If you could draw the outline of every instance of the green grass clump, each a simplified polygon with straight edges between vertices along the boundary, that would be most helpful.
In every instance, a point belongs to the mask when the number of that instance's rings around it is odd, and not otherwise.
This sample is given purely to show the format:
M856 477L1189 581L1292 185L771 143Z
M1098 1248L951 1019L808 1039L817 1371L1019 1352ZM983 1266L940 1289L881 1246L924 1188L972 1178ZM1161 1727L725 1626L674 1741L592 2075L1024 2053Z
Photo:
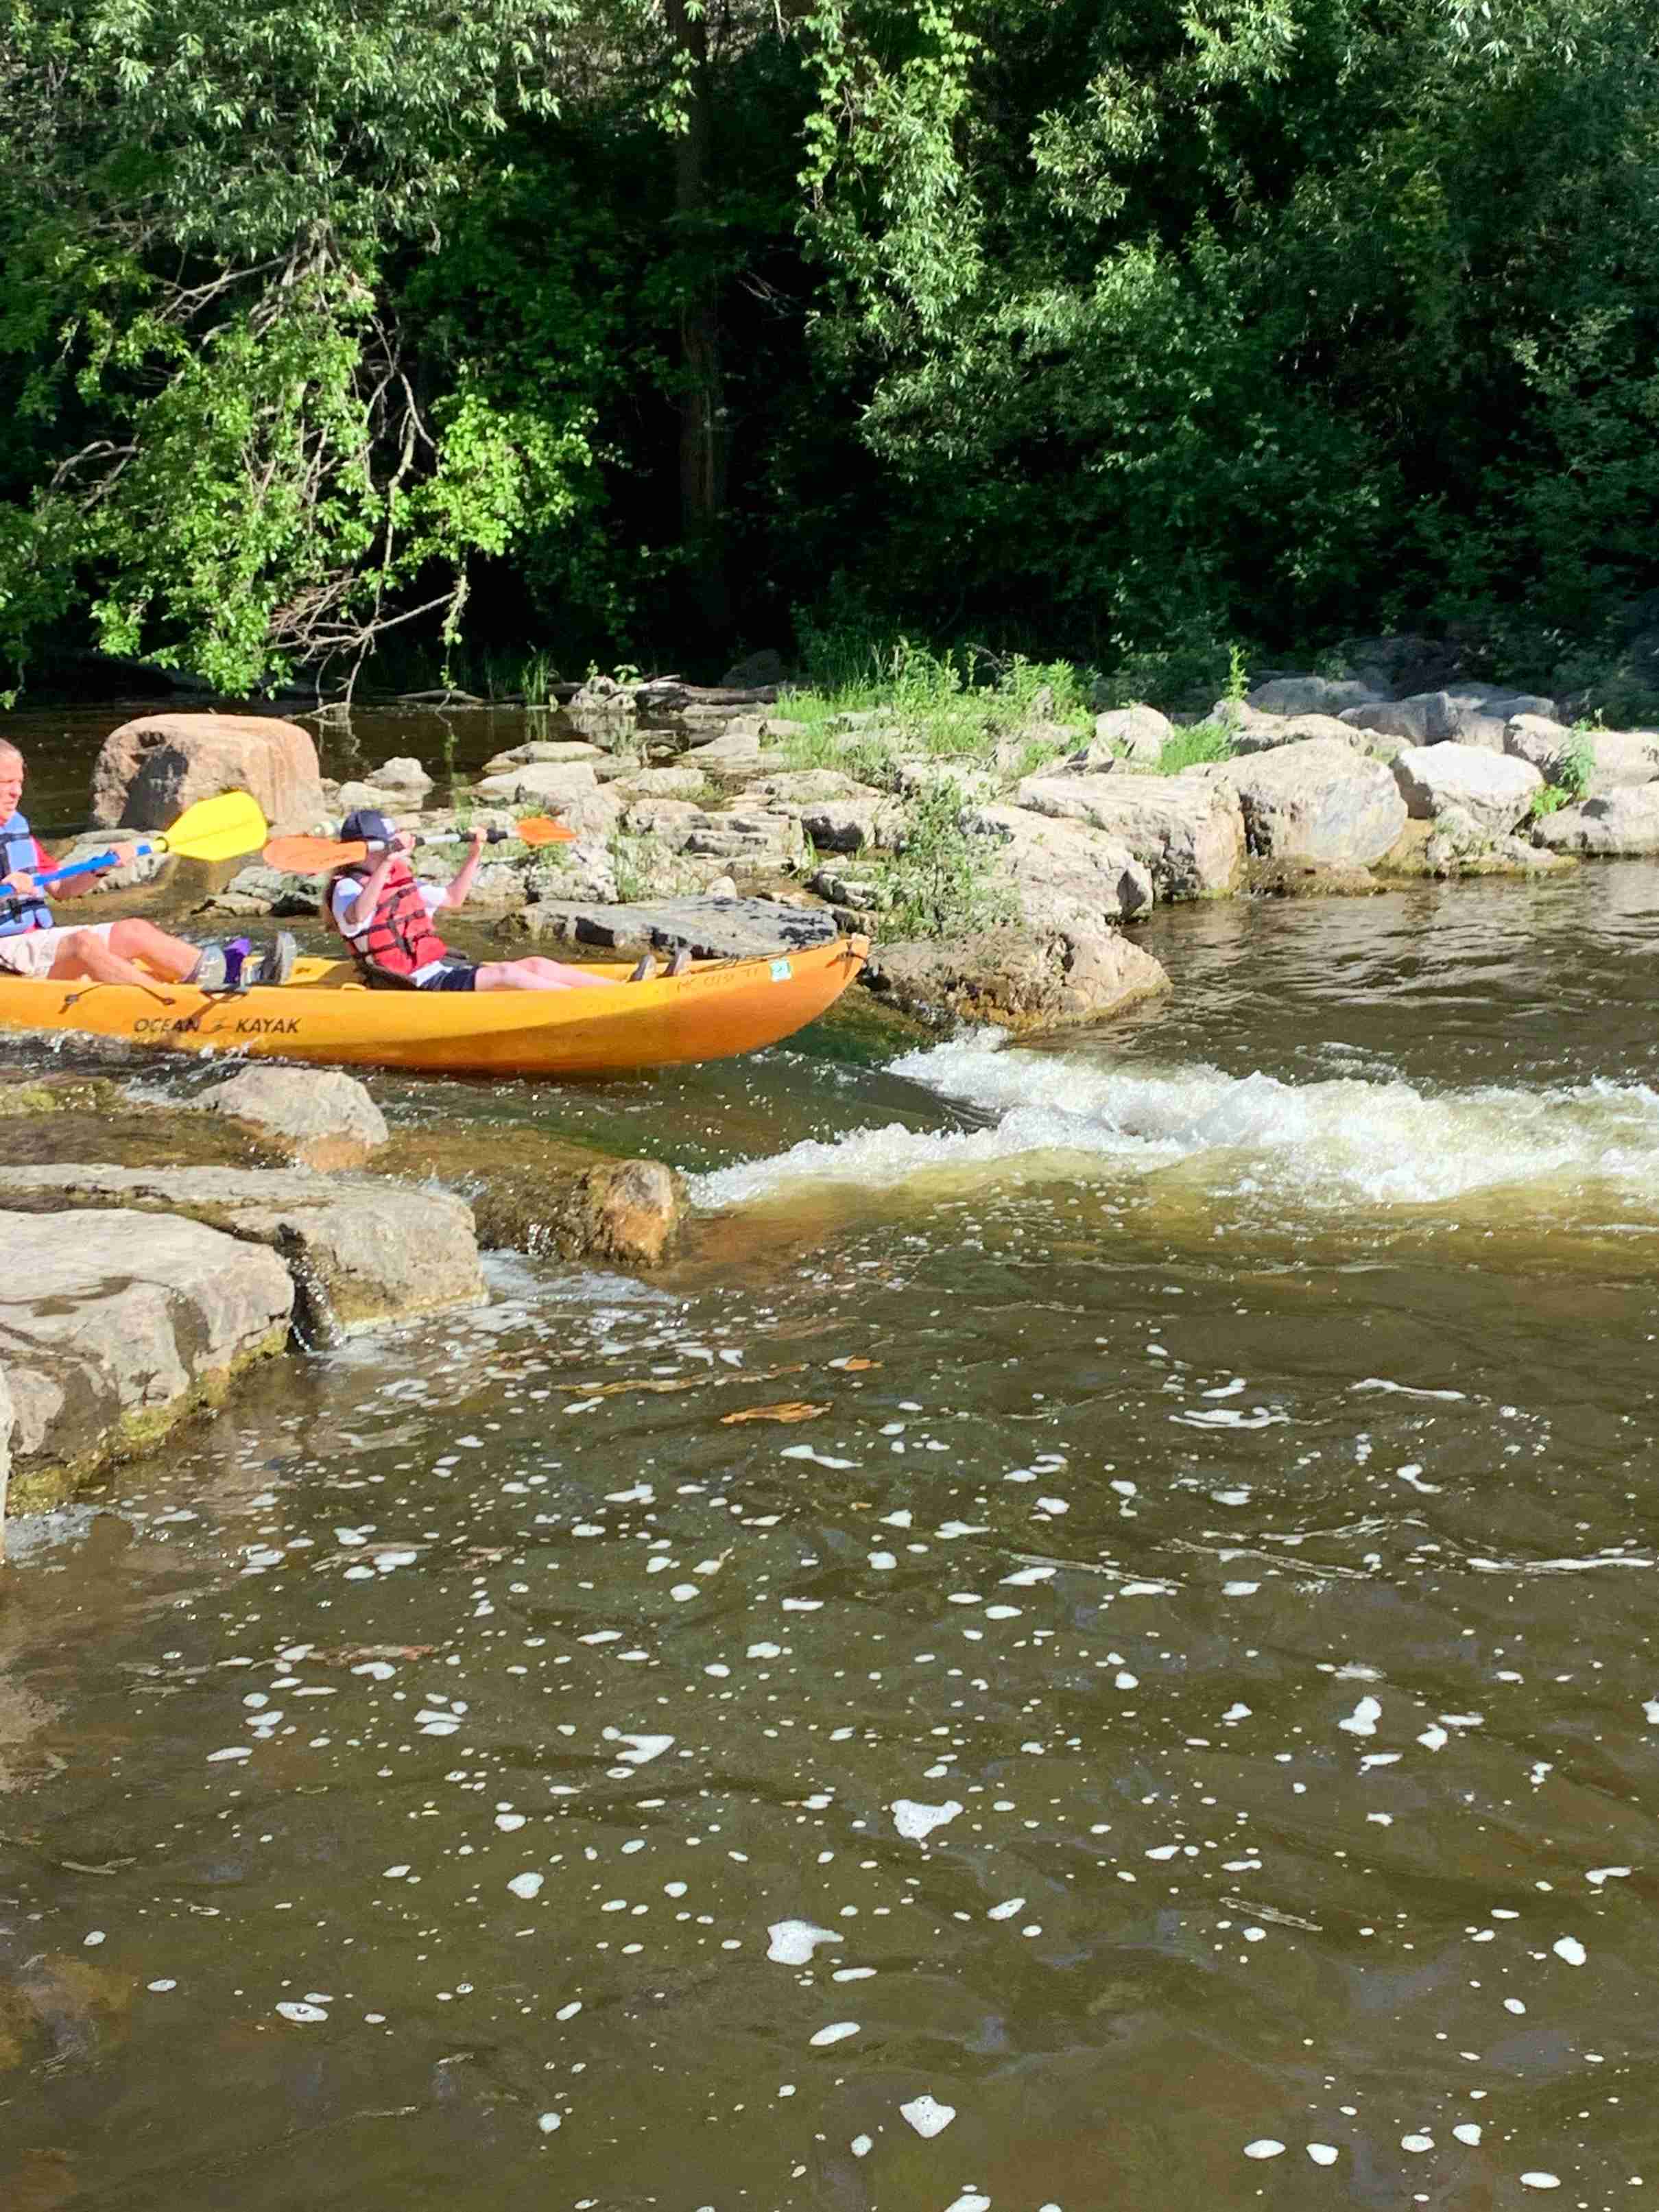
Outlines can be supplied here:
M1176 728L1164 744L1158 763L1158 773L1172 775L1198 764L1230 760L1236 752L1236 740L1231 732L1217 723L1207 723Z

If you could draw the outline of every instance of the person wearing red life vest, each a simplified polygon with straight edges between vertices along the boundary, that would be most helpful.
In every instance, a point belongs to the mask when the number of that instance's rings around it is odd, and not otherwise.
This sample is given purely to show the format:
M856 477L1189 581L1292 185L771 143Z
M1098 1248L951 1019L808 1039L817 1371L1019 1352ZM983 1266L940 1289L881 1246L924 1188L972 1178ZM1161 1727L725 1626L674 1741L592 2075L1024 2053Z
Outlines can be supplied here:
M23 756L10 742L0 738L0 975L51 981L87 980L153 988L156 981L193 983L205 989L283 981L292 966L295 941L283 932L270 951L240 965L239 976L232 977L227 949L218 945L199 946L172 936L139 917L82 927L57 927L35 878L54 866L20 808L27 774ZM73 898L96 886L102 876L92 874L53 888L53 898ZM128 865L137 854L131 841L112 845L115 866Z
M415 878L408 861L416 840L374 809L359 809L342 823L341 842L368 844L367 860L337 871L329 883L325 911L371 983L431 991L549 990L613 987L615 979L537 955L511 961L478 963L451 951L434 924L437 915L462 906L476 877L484 842L482 831L474 831L467 859L452 881L443 884ZM648 955L635 971L635 980L647 980L655 969Z

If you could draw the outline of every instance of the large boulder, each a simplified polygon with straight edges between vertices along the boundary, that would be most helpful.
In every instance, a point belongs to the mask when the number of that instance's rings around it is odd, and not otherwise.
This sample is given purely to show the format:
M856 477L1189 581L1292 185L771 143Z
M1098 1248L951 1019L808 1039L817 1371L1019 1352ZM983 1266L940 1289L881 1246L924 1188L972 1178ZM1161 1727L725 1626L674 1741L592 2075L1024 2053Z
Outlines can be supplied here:
M1028 929L1047 934L1072 931L1078 925L1091 928L1142 912L1153 902L1152 872L1123 841L1079 821L1041 817L1021 807L998 804L978 808L968 816L969 830L994 844L994 877L1010 890Z
M362 1082L339 1071L252 1064L200 1097L197 1103L207 1110L237 1116L272 1138L299 1163L319 1170L356 1168L388 1140L385 1118Z
M331 1338L391 1321L483 1302L484 1295L471 1212L461 1200L444 1193L359 1180L329 1180L305 1171L222 1168L0 1167L0 1208L42 1204L139 1212L147 1217L176 1215L277 1253L294 1273L303 1324L313 1337Z
M1170 978L1158 962L1119 932L1077 921L1069 928L1036 935L1026 929L1003 928L954 939L927 939L882 947L863 973L866 983L907 1014L946 1030L963 1020L988 1023L1016 1033L1105 1020L1170 988Z
M1370 866L1392 848L1407 818L1407 805L1389 769L1334 740L1315 739L1200 770L1237 792L1250 852L1260 856L1344 868Z
M328 814L314 742L300 726L272 717L197 713L163 713L137 717L118 726L104 742L92 775L91 816L100 828L163 830L191 805L228 790L250 791L276 830L310 830Z
M1398 738L1410 745L1421 746L1455 741L1459 732L1461 711L1448 693L1442 691L1394 701L1349 707L1339 717L1354 729Z
M196 1406L216 1401L233 1376L250 1362L281 1349L288 1340L295 1295L289 1269L275 1253L198 1223L120 1208L102 1212L59 1210L49 1201L53 1176L85 1180L97 1170L10 1171L32 1176L47 1211L0 1211L0 1358L9 1375L12 1401L12 1508L34 1509L57 1503L85 1475L109 1461L147 1447Z
M1538 769L1524 760L1455 744L1406 748L1392 762L1392 771L1413 819L1431 819L1455 807L1487 837L1501 836L1513 831L1529 812L1545 780Z
M1536 841L1547 849L1565 854L1610 857L1643 856L1659 853L1659 781L1639 785L1623 786L1543 817L1534 830Z
M418 806L434 786L434 780L418 759L410 755L389 758L370 774L370 780L381 788L398 793L406 802Z
M1370 684L1346 679L1334 679L1310 675L1278 677L1257 685L1247 694L1247 704L1259 713L1285 716L1314 713L1336 716L1345 709L1363 707L1381 696Z
M1235 795L1206 778L1186 775L1159 777L1043 774L1024 779L1017 793L1018 806L1042 816L1084 822L1116 839L1148 869L1157 896L1175 900L1224 895L1236 889L1243 876L1246 852L1242 813Z

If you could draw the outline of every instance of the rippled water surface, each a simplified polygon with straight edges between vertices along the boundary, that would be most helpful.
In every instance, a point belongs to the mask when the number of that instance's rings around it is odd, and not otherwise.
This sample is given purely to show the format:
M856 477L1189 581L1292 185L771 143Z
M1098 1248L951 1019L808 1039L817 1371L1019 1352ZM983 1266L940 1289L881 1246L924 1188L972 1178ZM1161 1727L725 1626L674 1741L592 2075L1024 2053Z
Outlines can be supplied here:
M652 1285L504 1261L487 1310L279 1368L31 1544L0 1616L0 2202L145 2212L380 2206L948 2212L1646 2203L1659 2193L1655 1419L1659 1123L1653 957L1659 869L1630 863L1553 884L1167 914L1143 934L1176 977L1175 998L1130 1024L1036 1049L887 1049L836 1024L757 1060L585 1093L385 1085L398 1115L454 1105L647 1149L689 1168L702 1208L683 1261Z

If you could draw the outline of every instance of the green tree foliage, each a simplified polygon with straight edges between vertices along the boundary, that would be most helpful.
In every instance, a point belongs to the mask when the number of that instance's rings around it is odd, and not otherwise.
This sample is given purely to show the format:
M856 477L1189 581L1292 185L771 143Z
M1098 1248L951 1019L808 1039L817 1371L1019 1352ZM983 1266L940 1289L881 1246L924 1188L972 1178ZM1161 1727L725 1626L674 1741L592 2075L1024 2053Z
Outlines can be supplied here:
M1407 622L1449 624L1528 679L1613 630L1654 576L1659 535L1659 0L15 0L0 37L0 647L15 662L76 630L244 690L300 668L348 668L390 631L438 638L469 629L560 656L718 666L729 641L781 641L793 608L813 632L1065 652L1109 669L1216 670L1234 638L1279 651Z

